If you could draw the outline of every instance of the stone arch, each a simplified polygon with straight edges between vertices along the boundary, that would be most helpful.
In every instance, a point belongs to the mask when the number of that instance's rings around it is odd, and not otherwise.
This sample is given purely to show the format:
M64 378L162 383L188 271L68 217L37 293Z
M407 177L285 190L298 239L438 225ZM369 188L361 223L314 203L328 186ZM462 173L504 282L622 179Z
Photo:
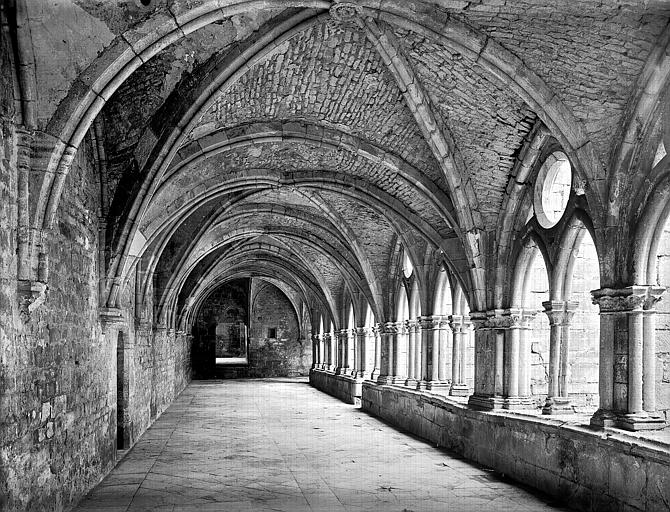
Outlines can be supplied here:
M35 225L40 229L46 229L57 207L60 191L65 176L83 135L108 98L133 71L168 45L200 27L229 15L234 11L246 8L257 2L238 2L234 6L222 5L218 2L208 2L188 13L172 13L173 17L157 25L150 35L138 38L130 36L118 39L112 48L107 49L81 76L82 87L74 88L53 117L50 129L61 141L53 151L42 191ZM449 19L447 35L442 35L446 27L434 25L428 28L432 20L422 19L423 25L409 21L414 13L407 9L377 5L368 15L407 26L422 33L445 40L451 46L470 53L496 76L511 87L536 110L540 110L546 124L556 129L569 151L573 151L585 168L591 168L587 164L593 153L590 143L583 136L580 126L540 79L523 65L521 61L501 46L487 38L482 39L479 34L453 19ZM331 3L319 1L291 1L288 6L318 9L328 9ZM262 2L263 7L271 6L274 2ZM137 41L131 47L127 40ZM137 27L132 32L140 33Z

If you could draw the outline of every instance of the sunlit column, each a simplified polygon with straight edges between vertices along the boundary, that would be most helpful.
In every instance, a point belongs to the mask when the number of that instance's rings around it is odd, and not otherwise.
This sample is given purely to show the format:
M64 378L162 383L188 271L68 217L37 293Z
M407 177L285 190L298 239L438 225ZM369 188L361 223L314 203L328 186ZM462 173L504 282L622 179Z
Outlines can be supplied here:
M393 363L393 383L400 383L404 384L406 376L405 375L406 369L402 363L402 353L405 348L405 354L408 343L408 322L404 321L396 322L396 330L394 338Z
M468 316L452 316L453 347L452 364L452 380L449 394L453 396L467 396L469 392L465 377L465 371L467 344L467 339L470 333L471 322Z
M405 384L409 386L416 386L415 369L416 343L417 341L417 323L413 321L408 323L408 340L407 363L407 379Z
M372 330L374 338L374 357L373 368L371 374L371 379L377 380L380 375L381 370L382 338L382 328L381 324L377 324Z
M659 416L656 411L656 312L654 308L656 304L661 298L666 289L659 287L651 287L643 304L643 409L651 416Z
M647 413L644 407L643 367L644 363L644 303L653 303L657 288L646 286L632 286L620 289L600 289L592 292L594 303L599 304L601 321L600 340L600 407L591 419L591 424L597 426L614 426L634 431L641 430L662 428L666 425L663 419Z

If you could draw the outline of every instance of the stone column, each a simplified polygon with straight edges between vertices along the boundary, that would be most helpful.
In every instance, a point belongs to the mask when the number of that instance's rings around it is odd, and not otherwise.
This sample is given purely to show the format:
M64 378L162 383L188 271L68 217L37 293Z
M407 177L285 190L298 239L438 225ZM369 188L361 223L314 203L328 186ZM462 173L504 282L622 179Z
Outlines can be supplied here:
M410 321L407 326L409 344L408 342L407 363L407 378L404 384L411 387L416 387L418 381L421 376L417 377L416 369L417 345L420 345L420 331L418 321Z
M326 354L326 342L323 333L317 334L319 341L319 359L321 363L320 369L324 370L326 369L328 357Z
M356 347L356 361L354 373L352 375L356 378L361 378L363 379L367 377L367 372L369 371L367 357L366 358L367 348L368 330L364 327L359 327L355 329Z
M324 369L331 371L335 370L335 343L333 343L332 334L330 333L325 333L322 335L326 352L326 363Z
M382 329L380 324L376 324L378 325L372 329L372 331L374 338L374 355L373 368L370 376L372 380L377 380L380 375L381 368L382 338Z
M504 354L505 330L500 328L495 330L495 361L494 384L494 396L498 397L502 397L504 392Z
M320 362L319 343L318 334L312 334L312 359L313 357L312 369L320 368Z
M469 313L475 329L475 374L474 391L468 400L469 407L482 410L488 410L502 407L502 400L495 396L495 376L497 372L496 367L496 344L497 338L496 331L504 326L508 319L502 316L502 310L487 311L476 311Z
M652 302L658 288L647 286L632 286L620 289L606 288L592 291L593 301L600 306L600 373L599 378L600 406L591 420L591 424L597 426L613 426L633 431L662 428L666 425L662 418L649 415L643 408L644 313L643 304Z
M573 413L569 398L567 385L569 364L569 324L576 308L576 304L564 301L547 301L542 304L550 322L550 345L547 398L542 410L542 414Z
M645 412L653 417L660 417L656 410L656 324L655 320L656 312L654 308L656 303L660 300L666 289L659 287L651 287L647 295L643 304L643 407Z
M426 389L431 390L448 387L447 374L447 363L446 359L447 353L447 345L445 340L447 333L446 328L448 325L448 317L437 315L432 315L432 327L430 339L431 359L430 369L426 386Z
M414 322L415 347L414 360L414 371L415 387L419 388L423 377L422 372L423 339L422 332L421 323L420 319Z
M336 371L336 375L347 374L349 367L348 355L349 350L348 329L342 329L336 333L338 352L338 359Z
M402 351L403 348L407 348L409 335L408 330L408 321L403 321L399 322L396 322L396 329L394 338L393 361L393 384L404 384L406 377L406 369L401 357Z
M388 322L383 325L383 329L381 332L381 356L380 373L377 382L381 384L392 384L394 375L393 373L394 365L395 338L397 333L397 324L394 322Z
M357 373L358 369L359 362L358 353L358 340L356 328L347 330L347 345L348 349L347 352L347 356L348 374L355 377Z
M439 343L438 372L438 380L445 386L449 384L451 370L448 359L452 348L450 345L453 343L453 334L448 317L442 315L437 323L436 328L439 333L438 339ZM453 365L453 358L451 362Z
M471 324L469 316L458 315L451 317L451 325L453 341L452 352L452 374L451 385L449 393L452 396L467 396L470 392L465 380L465 369L468 331Z
M431 358L428 356L431 355L432 335L433 321L432 316L421 316L419 320L420 334L420 371L417 377L417 389L426 389L430 378L429 374L430 370Z
M538 311L523 310L521 320L520 341L519 392L519 396L531 399L531 343L532 327L531 323Z

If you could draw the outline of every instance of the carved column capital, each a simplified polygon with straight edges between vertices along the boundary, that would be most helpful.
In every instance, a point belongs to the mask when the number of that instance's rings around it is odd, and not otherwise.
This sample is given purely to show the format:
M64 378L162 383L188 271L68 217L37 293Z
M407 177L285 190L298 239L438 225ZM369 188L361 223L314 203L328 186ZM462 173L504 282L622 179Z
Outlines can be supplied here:
M398 323L396 322L387 322L383 324L383 328L382 333L392 335L396 335L398 332Z
M107 307L100 307L99 310L99 317L100 321L103 331L105 331L109 328L120 324L124 322L124 320L121 309L117 308Z
M495 320L494 319L498 317L494 311L487 312L485 311L470 311L470 318L475 330L478 330L491 327L492 326L490 322Z
M419 317L419 325L421 330L429 330L433 328L433 317L431 316L423 316Z
M579 305L578 301L546 301L542 303L544 309L543 311L549 319L550 325L555 326L564 326L569 325Z
M641 285L636 285L618 289L604 288L592 291L592 302L600 307L600 313L630 312L631 311L653 308L654 304L660 299L665 290L661 287Z

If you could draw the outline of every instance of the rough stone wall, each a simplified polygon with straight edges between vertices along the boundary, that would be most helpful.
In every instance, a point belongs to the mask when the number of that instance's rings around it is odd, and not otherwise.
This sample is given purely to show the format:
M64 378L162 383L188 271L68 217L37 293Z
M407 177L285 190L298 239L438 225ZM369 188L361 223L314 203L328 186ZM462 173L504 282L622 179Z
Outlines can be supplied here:
M103 337L98 320L97 224L97 185L87 146L83 147L77 154L65 187L54 230L49 234L46 242L50 256L50 273L49 288L44 305L33 313L30 323L22 324L14 309L17 299L13 293L8 293L8 304L2 310L3 331L10 333L3 343L2 420L0 424L0 467L4 468L6 487L0 494L4 510L60 510L95 484L112 465L115 457L116 416L115 399L116 376L113 362L116 347Z
M307 375L311 361L311 354L306 354L307 349L312 347L308 340L301 340L299 325L294 308L284 293L272 284L255 281L252 290L251 328L249 333L250 343L250 364L256 369L251 372L251 376L284 376ZM276 338L272 339L268 338L268 331L271 327L276 329Z
M104 334L99 319L98 219L99 183L88 142L79 149L66 182L53 230L46 236L46 248L49 255L49 287L44 304L32 313L30 322L24 324L19 316L16 292L15 223L15 142L11 125L4 122L0 147L0 362L0 509L10 511L30 510L61 511L74 503L104 476L116 460L117 434L117 329ZM130 438L133 443L190 379L190 339L185 336L154 336L136 332L132 323L123 325L130 389L126 419L132 427ZM124 311L124 318L134 318L134 289L130 286Z

